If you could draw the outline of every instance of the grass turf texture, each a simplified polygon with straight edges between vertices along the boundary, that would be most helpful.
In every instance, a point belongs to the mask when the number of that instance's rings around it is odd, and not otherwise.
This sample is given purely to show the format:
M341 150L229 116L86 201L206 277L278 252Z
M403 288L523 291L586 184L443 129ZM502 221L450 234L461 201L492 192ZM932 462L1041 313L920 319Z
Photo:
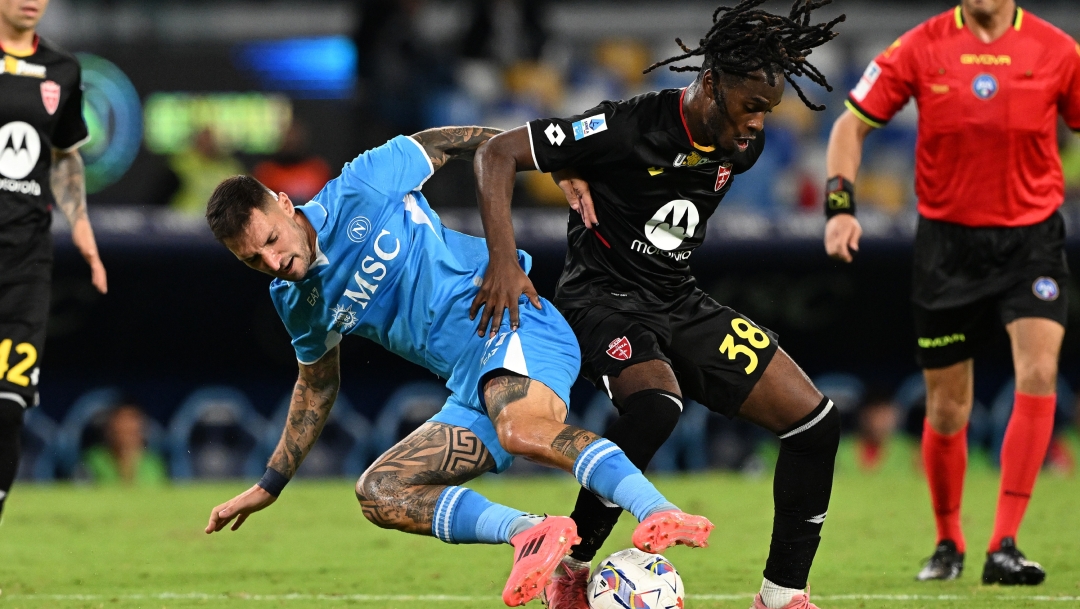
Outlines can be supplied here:
M250 518L239 531L203 534L210 508L244 489L244 483L180 485L155 491L18 484L8 502L0 532L0 609L74 608L311 607L497 608L512 556L506 546L449 546L432 539L379 529L363 520L349 481L295 482L271 508ZM913 474L839 474L818 558L811 575L813 599L825 609L884 607L892 609L1080 606L1080 544L1075 507L1080 501L1080 489L1075 480L1044 476L1039 483L1020 538L1020 547L1049 570L1046 584L1031 589L979 585L984 549L991 530L997 481L994 472L975 471L968 477L963 518L969 542L967 570L958 582L917 583L912 578L935 542L925 482ZM760 582L768 546L772 508L770 480L715 474L655 478L663 493L686 510L706 514L717 526L709 550L676 548L666 553L684 577L690 608L747 608ZM569 477L503 478L488 476L472 486L493 500L536 512L567 513L578 490ZM633 520L626 514L600 556L629 546ZM849 595L879 595L891 598L853 598ZM434 595L456 598L407 598Z

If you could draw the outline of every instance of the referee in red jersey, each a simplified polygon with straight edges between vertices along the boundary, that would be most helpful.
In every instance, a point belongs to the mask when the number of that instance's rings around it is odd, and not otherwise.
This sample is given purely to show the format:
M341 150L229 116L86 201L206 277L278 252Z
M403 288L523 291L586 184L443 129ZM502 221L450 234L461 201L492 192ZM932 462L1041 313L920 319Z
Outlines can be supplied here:
M850 263L862 232L856 216L853 188L866 136L889 120L913 97L919 110L915 176L919 218L915 244L912 297L917 335L916 357L926 380L927 394L922 450L938 532L936 551L918 575L918 580L953 579L962 573L965 545L960 523L960 505L967 458L966 429L973 402L973 356L991 339L995 324L1004 324L1011 342L1016 378L1015 402L1001 453L1001 481L995 523L982 576L982 582L1030 586L1044 581L1045 571L1017 550L1015 538L1052 436L1058 357L1065 329L1067 299L1063 288L1069 276L1063 248L1066 230L1058 208L1064 200L1063 174L1055 134L1059 113L1073 130L1080 130L1080 46L1062 31L1016 6L1014 0L962 0L961 5L926 21L904 35L872 61L846 101L848 110L835 122L829 142L825 242L828 255Z

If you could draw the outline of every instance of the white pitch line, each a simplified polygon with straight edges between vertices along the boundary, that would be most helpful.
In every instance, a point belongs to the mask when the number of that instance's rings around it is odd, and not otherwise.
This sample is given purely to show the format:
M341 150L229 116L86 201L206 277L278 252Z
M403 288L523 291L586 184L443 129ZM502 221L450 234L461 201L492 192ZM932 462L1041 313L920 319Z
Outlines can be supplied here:
M313 601L392 602L496 602L500 598L492 596L430 595L312 594L236 594L180 593L164 592L152 594L129 594L113 595L91 594L3 594L0 599L73 601L132 600L227 600L250 601ZM1027 596L1011 595L1005 596L987 595L973 596L951 595L880 594L848 594L844 595L817 595L814 600L835 601L839 600L908 601L1007 600L1045 602L1080 602L1080 596L1059 596L1037 595ZM720 600L725 601L753 599L754 593L739 594L692 594L685 596L689 600Z

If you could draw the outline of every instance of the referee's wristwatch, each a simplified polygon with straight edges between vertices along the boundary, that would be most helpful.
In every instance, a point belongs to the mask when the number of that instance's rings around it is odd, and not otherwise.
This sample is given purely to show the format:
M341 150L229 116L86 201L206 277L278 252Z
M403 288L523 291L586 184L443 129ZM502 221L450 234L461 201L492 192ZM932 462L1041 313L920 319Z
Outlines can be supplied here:
M826 187L825 214L828 219L840 214L846 214L855 215L855 206L854 187L853 183L841 176L835 176L828 179Z

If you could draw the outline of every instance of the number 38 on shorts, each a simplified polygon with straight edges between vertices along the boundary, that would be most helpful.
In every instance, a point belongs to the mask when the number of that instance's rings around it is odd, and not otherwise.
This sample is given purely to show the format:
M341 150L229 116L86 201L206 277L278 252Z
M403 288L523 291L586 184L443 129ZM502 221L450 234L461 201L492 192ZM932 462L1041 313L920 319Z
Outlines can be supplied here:
M734 335L727 333L718 350L734 362L740 356L746 358L747 363L744 370L747 375L751 374L758 368L759 360L756 350L767 348L771 343L769 336L762 330L744 318L738 317L731 320L731 324Z

